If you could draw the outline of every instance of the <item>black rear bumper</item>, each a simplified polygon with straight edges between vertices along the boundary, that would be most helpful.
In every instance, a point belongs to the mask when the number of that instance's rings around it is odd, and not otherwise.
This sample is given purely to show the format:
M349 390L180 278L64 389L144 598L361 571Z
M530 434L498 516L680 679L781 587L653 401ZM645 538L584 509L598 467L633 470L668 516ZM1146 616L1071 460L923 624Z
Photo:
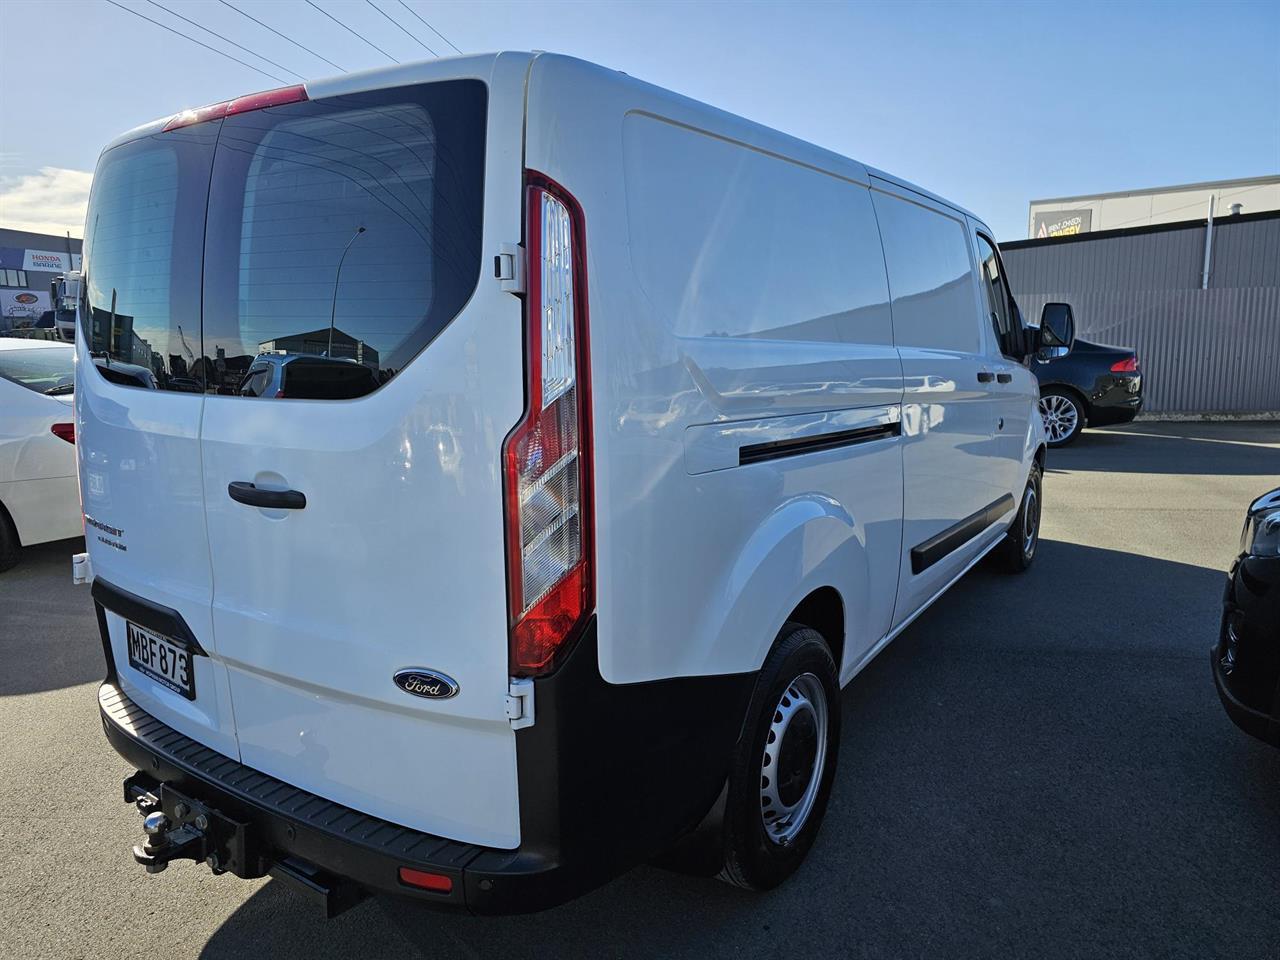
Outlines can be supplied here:
M398 826L342 806L286 784L217 753L148 715L113 683L105 681L98 692L105 736L116 751L155 781L169 784L230 818L247 824L265 862L233 864L230 871L245 878L263 875L270 864L296 857L366 889L411 897L428 903L484 910L493 880L483 886L480 879L502 874L521 858L519 852L497 850L461 843ZM403 866L444 875L454 881L449 893L428 892L400 883L399 868ZM539 873L526 862L521 871L527 877Z
M217 753L146 713L119 688L99 602L109 673L98 694L104 731L112 747L148 777L245 826L259 859L228 869L242 877L262 876L273 865L297 860L365 890L409 897L425 904L489 914L533 912L560 904L659 854L699 823L720 795L755 674L687 678L626 685L609 684L600 676L594 617L559 670L535 682L536 723L516 732L522 845L516 850L502 850L467 844L402 827L324 799ZM448 893L429 892L399 882L401 866L447 876L453 882Z
M1119 424L1132 421L1143 408L1143 398L1141 388L1141 374L1121 374L1106 378L1099 377L1096 390L1090 395L1087 416L1088 424L1093 427Z

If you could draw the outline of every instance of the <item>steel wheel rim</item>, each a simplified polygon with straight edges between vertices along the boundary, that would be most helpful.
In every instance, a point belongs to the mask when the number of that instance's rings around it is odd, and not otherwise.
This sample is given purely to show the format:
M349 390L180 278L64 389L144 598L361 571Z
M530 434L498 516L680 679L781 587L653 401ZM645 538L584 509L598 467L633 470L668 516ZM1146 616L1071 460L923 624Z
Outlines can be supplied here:
M1022 531L1022 544L1024 555L1029 558L1034 554L1038 537L1038 525L1040 517L1040 507L1037 493L1034 484L1029 484L1025 493L1022 512L1023 516Z
M775 707L762 754L760 780L761 816L765 833L772 843L784 846L792 842L803 829L815 805L825 769L829 715L825 688L815 674L807 672L795 678L784 691ZM811 758L806 739L813 737Z
M1039 407L1047 437L1051 443L1061 442L1070 436L1076 429L1079 417L1075 404L1065 396L1052 394L1041 397Z

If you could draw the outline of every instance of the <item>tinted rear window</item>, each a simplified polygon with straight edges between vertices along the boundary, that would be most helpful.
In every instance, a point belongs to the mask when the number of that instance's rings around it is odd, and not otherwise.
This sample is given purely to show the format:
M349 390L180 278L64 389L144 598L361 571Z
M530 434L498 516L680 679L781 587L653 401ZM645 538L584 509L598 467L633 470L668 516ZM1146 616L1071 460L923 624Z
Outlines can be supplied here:
M365 371L311 369L312 379L334 384L333 400L367 393L399 371L462 309L475 286L480 269L484 154L485 86L477 81L455 81L335 98L233 116L224 122L214 167L206 253L205 349L214 357L210 389L237 387L254 357L266 352L353 361ZM330 398L319 386L307 398ZM301 396L290 389L286 371L286 397Z
M200 390L203 384L200 299L203 237L208 183L219 123L213 121L127 143L105 153L96 170L86 224L84 301L81 312L82 330L93 356L149 368L161 389Z
M199 165L170 145L184 130L150 138L148 150L135 150L94 195L89 231L100 208L119 229L102 233L87 251L96 349L136 364L143 353L158 354L171 380L180 366L195 389L233 395L255 396L245 378L257 357L321 358L293 390L267 390L265 395L340 400L368 393L395 375L459 313L474 289L481 267L486 90L480 81L450 81L279 106L187 128L205 135ZM193 236L203 271L203 294L179 282ZM121 315L128 316L148 345L125 356ZM116 289L115 340L107 343L102 313L112 289ZM120 292L124 271L135 281L127 301ZM147 241L142 250L128 238L140 231ZM322 374L324 362L343 361ZM194 308L196 324L184 320Z

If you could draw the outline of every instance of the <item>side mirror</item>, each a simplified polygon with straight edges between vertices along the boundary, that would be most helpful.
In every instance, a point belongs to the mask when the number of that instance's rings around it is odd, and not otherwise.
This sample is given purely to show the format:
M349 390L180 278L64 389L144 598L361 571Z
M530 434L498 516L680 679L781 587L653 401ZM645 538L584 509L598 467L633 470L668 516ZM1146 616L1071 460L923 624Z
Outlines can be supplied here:
M1071 306L1065 303L1046 303L1042 310L1037 347L1037 353L1041 359L1050 359L1067 355L1073 346L1075 334L1074 318Z

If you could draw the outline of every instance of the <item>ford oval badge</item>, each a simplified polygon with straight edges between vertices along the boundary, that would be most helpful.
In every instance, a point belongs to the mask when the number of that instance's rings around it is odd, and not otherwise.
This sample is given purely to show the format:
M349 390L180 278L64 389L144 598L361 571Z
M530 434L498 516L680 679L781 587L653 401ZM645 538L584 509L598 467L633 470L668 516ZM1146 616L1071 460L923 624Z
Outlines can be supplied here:
M459 693L459 686L452 678L438 672L421 668L410 668L396 672L393 680L399 688L415 696L432 699L447 699Z

